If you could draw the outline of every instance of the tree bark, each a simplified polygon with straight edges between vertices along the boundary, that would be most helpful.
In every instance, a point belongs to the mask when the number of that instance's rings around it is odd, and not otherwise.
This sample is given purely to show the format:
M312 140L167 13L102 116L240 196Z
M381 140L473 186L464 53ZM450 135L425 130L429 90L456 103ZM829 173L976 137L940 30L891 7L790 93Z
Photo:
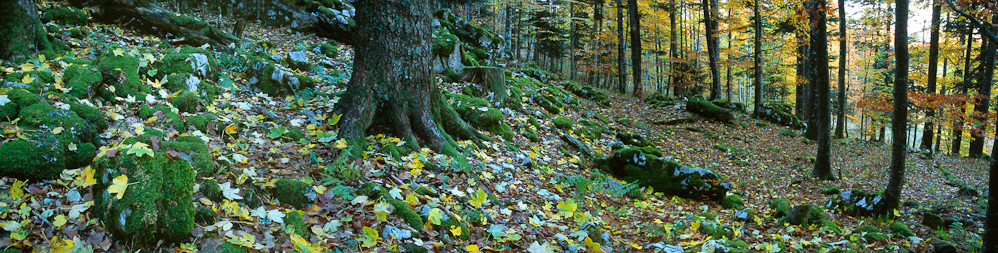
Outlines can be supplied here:
M932 24L930 34L929 68L928 72L927 91L930 95L936 93L937 72L939 52L939 32L941 7L942 3L937 0L933 2L932 15ZM930 107L925 114L929 119L925 124L923 128L922 141L920 145L920 149L931 149L933 140L934 128L934 110Z
M838 93L837 106L838 112L835 130L835 138L843 138L845 129L846 93L847 92L845 82L846 82L848 50L847 43L847 32L845 6L845 0L838 0L839 10L839 27L840 37L839 46L840 50L838 80Z
M0 9L4 10L5 15L0 16L0 34L0 59L7 60L12 60L30 56L36 53L39 48L36 42L37 32L45 30L41 26L37 12L35 1L23 0L0 0Z
M467 139L475 139L483 136L463 121L444 99L435 81L431 62L432 33L430 24L432 10L430 0L417 0L402 2L386 0L373 0L357 6L357 37L362 43L356 47L353 74L347 85L347 93L333 111L343 114L340 124L339 135L353 142L356 156L362 150L367 131L376 126L413 144L417 141L436 151L456 157L462 157L457 151L456 143L446 133Z
M637 0L628 0L628 10L630 21L629 25L630 29L631 53L631 63L632 71L633 93L634 96L640 98L642 90L641 83L641 78L642 52L640 27L640 14L638 8Z
M720 89L720 76L718 66L718 40L716 34L718 27L715 14L716 12L716 0L702 0L703 17L705 24L705 33L707 41L709 64L709 69L711 73L711 79L709 100L713 100L719 97Z
M677 22L676 18L677 9L676 0L670 0L670 43L669 47L670 53L670 67L669 86L677 86L675 78L676 74L675 70L676 68L675 59L678 58L677 31Z
M761 52L762 26L760 6L762 0L755 0L754 9L754 18L755 22L754 27L755 32L754 47L754 88L754 104L753 117L758 119L762 105L762 81Z
M956 138L951 146L951 153L954 155L959 156L960 149L962 148L962 141L963 133L962 131L964 124L962 117L966 114L963 106L966 102L961 100L960 105L960 115L953 124L953 134ZM967 43L964 66L964 71L961 75L965 82L969 82L968 79L971 79L971 54L973 46L973 29L971 28L968 32L967 39ZM962 93L967 94L967 85L963 85Z
M995 54L997 43L989 41L986 36L982 36L984 41L982 45L982 59L981 63L984 67L984 71L979 77L979 99L976 100L975 109L977 113L977 118L981 120L981 126L972 133L974 138L970 145L969 155L973 157L980 157L983 155L984 143L986 137L987 125L987 117L983 116L989 113L991 92L993 84L995 60ZM987 33L986 29L981 29L982 34Z
M831 140L830 136L831 118L830 113L829 96L830 88L828 56L827 29L827 4L826 0L815 0L818 12L812 13L812 20L817 21L812 41L814 52L811 56L816 56L814 62L816 63L814 84L817 88L818 98L817 121L817 138L818 142L817 146L815 167L811 175L820 180L835 180L830 163L830 144ZM808 128L815 127L810 125Z
M617 6L617 19L618 41L618 89L621 95L626 94L626 74L625 51L625 37L623 23L624 23L623 16L624 16L623 9L623 5L621 0L616 0Z
M905 182L905 162L906 144L905 131L907 127L908 83L908 71L909 63L907 25L908 13L908 0L898 0L896 4L895 14L896 18L895 29L896 72L894 90L894 111L892 121L892 148L889 183L883 193L885 204L880 213L888 215L899 208L902 189Z
M807 11L811 13L809 21L810 26L809 46L807 62L808 68L807 82L808 86L808 101L805 105L809 117L805 120L808 126L804 133L804 137L811 140L817 140L819 135L822 116L819 111L820 109L819 104L823 102L819 100L821 89L822 81L818 75L822 72L819 69L822 64L827 67L827 52L827 48L818 48L818 44L822 37L820 34L825 34L824 38L826 47L827 47L827 31L822 31L816 26L820 21L816 19L825 17L825 13L821 7L824 6L824 0L810 0L808 6ZM820 55L821 50L826 52L826 55ZM821 17L812 14L814 13L821 13ZM828 80L826 72L824 81Z

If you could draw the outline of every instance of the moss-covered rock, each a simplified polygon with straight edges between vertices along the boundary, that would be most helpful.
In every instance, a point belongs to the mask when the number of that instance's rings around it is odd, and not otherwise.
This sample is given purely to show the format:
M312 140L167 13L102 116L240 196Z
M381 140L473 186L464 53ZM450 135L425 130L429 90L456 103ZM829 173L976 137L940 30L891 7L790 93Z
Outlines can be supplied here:
M98 69L94 66L82 64L73 64L63 72L66 85L71 89L68 93L78 98L86 99L94 96L94 87L102 82L103 78Z
M935 230L939 229L943 230L947 229L945 220L940 216L934 213L930 212L924 212L923 215L921 224L925 225L925 226Z
M291 69L296 69L300 71L310 71L313 67L308 56L305 52L299 51L289 52L287 55L286 62L287 66Z
M88 19L86 14L83 10L71 7L59 7L61 8L52 9L45 11L41 18L43 23L54 22L59 24L68 25L80 26L86 24Z
M281 179L276 182L272 195L276 197L281 203L287 204L303 210L313 203L315 199L315 192L312 186L301 181L288 179Z
M188 118L185 122L187 128L189 129L194 128L192 129L198 130L202 132L207 132L208 126L212 123L216 122L216 114L209 112L207 112L200 115L193 117Z
M219 184L216 179L211 179L205 181L201 183L199 192L207 198L215 202L222 202L222 192Z
M735 117L727 110L703 99L699 97L695 97L687 102L686 109L689 112L697 114L701 116L719 121L723 123L732 123Z
M138 71L139 67L139 59L126 53L123 53L119 55L114 53L115 50L121 50L120 48L105 50L95 62L100 72L115 77L111 80L104 80L103 85L98 87L92 87L95 94L109 102L116 102L115 97L126 97L130 95L137 98L142 98L146 94L151 92L149 86L145 85L140 78Z
M787 126L796 129L802 129L806 128L806 123L792 113L792 108L790 105L777 103L766 103L759 111L759 118L784 126Z
M224 253L247 253L246 249L240 246L236 245L227 242L218 246L218 248L213 252Z
M790 210L790 202L786 199L775 199L769 203L769 207L773 210L773 217L778 218L783 217L789 214Z
M804 225L817 224L821 222L825 217L824 213L818 205L806 204L804 205L800 205L793 207L785 218L781 219L781 223L786 222L795 225Z
M580 97L585 98L594 102L601 106L607 106L608 100L607 96L604 92L597 89L592 86L586 85L580 85L571 81L567 81L562 84L565 86L565 89Z
M841 192L841 190L835 185L830 185L821 191L821 193L827 195L831 195L840 194Z
M128 154L126 149L118 151L114 157L106 156L98 158L95 162L97 184L94 186L95 212L118 240L131 241L139 243L154 243L160 240L171 242L180 242L189 238L194 225L193 190L196 171L185 159L171 159L167 154L155 150L151 156L147 155L139 157L134 154ZM120 199L107 190L113 184L113 180L120 176L127 177L128 186ZM151 140L154 134L146 134L126 139L123 144L130 147L141 141ZM148 145L154 144L143 142Z
M402 219L413 228L422 227L425 219L416 212L405 202L397 199L391 198L389 194L389 190L374 183L365 183L358 189L357 193L363 195L367 196L372 199L378 199L383 198L391 204L395 209L392 214Z
M826 208L840 211L845 214L857 216L868 216L878 214L881 208L886 204L879 192L874 192L859 190L851 190L840 193L834 199L830 199L826 205Z
M0 156L0 175L26 179L48 179L56 176L65 169L77 168L89 164L96 154L96 147L100 145L97 135L107 127L102 114L98 113L91 107L70 102L58 108L52 106L47 103L39 103L40 99L32 95L19 96L15 93L7 92L15 96L9 104L13 106L3 106L4 111L20 108L17 116L21 119L18 126L24 129L21 135L26 139L18 139L4 143L0 147L1 153L6 155ZM79 113L88 114L86 119L81 117Z
M559 114L563 111L564 103L554 96L541 94L538 94L531 96L531 101L533 101L536 105L540 106L550 113L553 114Z
M730 196L726 196L719 201L719 203L722 207L727 209L738 208L743 207L744 203L741 198L737 195L728 195Z
M733 188L733 184L729 182L723 182L719 175L709 170L684 166L674 161L665 159L637 148L625 148L615 152L609 157L598 160L596 167L608 172L618 178L630 182L637 182L638 186L652 186L654 190L684 198L695 199L707 199L716 201L724 197L728 191Z
M338 48L335 46L329 44L321 43L316 43L318 44L313 44L309 47L314 53L324 55L327 57L332 58L336 58L338 55Z
M734 220L739 221L749 221L754 220L755 216L755 212L752 209L748 208L744 208L744 209L736 211L732 214Z
M895 222L891 224L890 223L889 227L892 232L893 235L903 237L915 236L915 234L907 225L902 222Z
M496 134L502 136L504 140L511 141L513 135L512 128L504 122L502 112L497 109L490 107L486 100L462 94L447 94L446 96L452 100L452 105L456 112L466 121L475 128L491 132Z
M656 91L656 92L643 99L647 103L651 104L653 106L672 106L676 104L675 99L666 95L660 91Z
M712 101L711 102L720 107L730 110L742 113L746 113L745 107L743 103L731 102L729 100L725 99L716 99Z
M616 139L627 145L638 147L644 147L653 146L653 144L645 139L642 135L634 133L626 132L619 132L615 134Z
M553 123L555 128L563 130L572 130L573 126L575 123L570 119L563 117L559 117L554 119L553 118L552 123Z
M861 227L857 228L852 231L855 234L862 234L864 239L871 241L882 241L890 238L886 235L882 234L882 230L879 229L870 225L866 225Z
M148 119L154 116L158 118L152 123L153 126L157 126L161 124L164 128L172 128L181 132L185 132L185 123L180 118L179 113L169 106L161 104L155 105L152 108L145 104L144 104L140 106L139 116L144 119Z
M285 223L293 232L297 234L303 238L310 238L311 236L309 229L299 211L290 211L283 219Z
M218 215L216 211L211 208L207 207L202 207L197 210L195 214L195 222L207 225L214 224Z
M198 108L200 104L200 100L197 95L192 92L184 90L171 100L171 104L181 112L190 113L196 113Z
M288 70L284 67L261 57L253 57L250 67L247 71L247 76L250 78L248 84L252 91L257 92L262 92L275 97L281 97L294 94L299 91L305 89L315 89L315 81L309 77L294 73Z

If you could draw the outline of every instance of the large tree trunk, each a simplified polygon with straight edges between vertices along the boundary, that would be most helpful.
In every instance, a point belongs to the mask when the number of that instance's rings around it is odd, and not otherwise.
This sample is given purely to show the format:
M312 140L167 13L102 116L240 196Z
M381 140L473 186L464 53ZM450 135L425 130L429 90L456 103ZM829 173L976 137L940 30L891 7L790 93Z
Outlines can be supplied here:
M0 16L0 34L0 59L9 60L30 56L36 53L38 49L35 38L39 35L38 32L45 30L41 26L34 1L26 0L0 0L0 9L4 10L5 15Z
M760 6L762 0L755 0L754 11L754 28L755 32L754 45L754 100L754 104L753 117L758 118L759 116L762 105L762 81L761 52L762 26Z
M812 43L814 51L815 73L814 86L817 87L818 99L818 106L816 118L818 143L817 146L815 166L812 175L820 180L836 180L831 170L830 159L830 144L831 140L830 135L830 117L829 95L830 87L828 57L827 28L827 4L826 0L815 0L818 12L814 13L812 20L818 21L814 27L816 30L812 35ZM808 126L809 129L816 126Z
M675 79L677 67L675 63L675 59L678 58L677 23L676 17L677 9L676 0L670 0L670 43L669 47L670 57L670 67L669 86L678 86Z
M718 40L716 34L718 25L717 24L715 15L716 11L716 0L702 0L702 6L705 23L705 33L707 41L709 65L711 79L709 100L713 100L719 97L720 89L720 76L718 66L718 59L719 55L718 48Z
M896 4L895 14L896 18L895 39L896 70L894 90L894 111L892 121L892 148L889 183L883 193L885 204L880 213L888 216L899 207L902 188L905 182L905 162L906 144L905 131L907 127L908 83L908 71L909 63L907 25L908 13L908 0L898 0Z
M458 156L456 143L444 133L445 127L447 132L458 137L473 139L481 135L457 116L442 96L435 81L431 62L432 33L430 24L432 9L429 0L416 0L404 2L384 0L373 0L357 6L357 35L363 43L355 47L356 53L352 77L347 86L347 93L333 111L343 114L339 131L339 135L352 141L357 151L362 149L367 130L375 126L414 144L416 140L434 150L452 156Z
M838 0L839 10L839 26L840 38L839 45L840 51L839 58L838 90L837 121L835 131L835 138L843 138L844 136L846 117L845 119L846 103L846 89L847 59L848 55L847 40L847 35L845 5L845 0Z
M821 118L819 114L819 99L820 87L818 73L818 69L821 64L827 65L827 54L823 56L819 55L820 49L827 53L827 48L823 49L818 47L819 34L825 34L828 32L819 30L816 26L819 21L815 15L810 15L809 23L810 25L809 47L807 61L807 73L808 101L805 105L809 118L803 119L807 122L808 126L804 133L804 137L811 140L817 140L819 133L819 126ZM818 0L811 0L808 4L808 13L825 13L819 6ZM825 43L827 47L827 36L825 36ZM818 62L823 60L825 63Z
M629 25L630 30L631 52L631 63L632 71L633 93L634 96L640 98L642 90L641 83L642 48L641 44L640 21L640 16L638 8L637 0L628 0L628 11L630 20Z
M928 93L932 94L936 93L937 72L939 52L939 32L941 7L942 3L937 0L933 2L932 15L932 25L930 33L930 40L929 63L927 91ZM933 118L934 116L934 110L930 107L925 114L929 119L923 128L922 141L920 145L920 149L931 149L933 140L934 128Z
M624 22L623 17L624 15L623 10L623 6L621 0L616 0L617 6L617 12L618 52L618 90L622 95L626 94L626 84L625 49L625 37L623 25Z

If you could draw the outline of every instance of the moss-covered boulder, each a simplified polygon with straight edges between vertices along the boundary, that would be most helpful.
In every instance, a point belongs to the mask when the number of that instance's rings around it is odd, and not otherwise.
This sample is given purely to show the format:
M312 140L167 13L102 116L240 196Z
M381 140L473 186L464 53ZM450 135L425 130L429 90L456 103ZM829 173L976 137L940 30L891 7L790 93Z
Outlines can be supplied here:
M262 92L275 97L281 97L294 94L299 91L305 89L315 89L315 81L308 77L292 72L285 67L265 58L259 57L253 57L252 63L247 71L247 76L250 78L248 84L253 92Z
M734 117L731 112L723 108L703 99L699 97L694 97L687 102L686 109L688 111L706 118L713 119L723 123L733 123Z
M831 195L840 194L841 192L841 190L835 185L830 185L821 191L821 194L827 195Z
M187 128L190 129L198 130L202 132L206 132L209 126L216 122L216 115L210 112L206 112L197 116L186 118L185 123Z
M922 216L922 220L921 224L932 229L937 229L946 230L947 228L945 220L940 216L934 213L930 212L925 212Z
M97 68L105 75L115 77L110 80L104 80L101 86L93 87L94 93L106 101L112 102L116 101L114 97L123 97L132 96L138 98L142 98L147 94L151 92L150 87L141 81L139 74L139 59L126 52L122 53L120 48L105 50L96 61Z
M552 122L555 128L563 130L572 130L573 126L575 123L570 119L563 117L560 117L553 119Z
M650 104L655 107L662 106L672 106L676 104L676 102L674 98L667 96L661 91L657 91L643 99L643 101Z
M198 96L192 92L186 90L182 90L177 96L170 100L171 104L181 112L190 113L196 113L198 108L200 104L200 100Z
M317 44L313 44L309 47L311 51L317 54L325 55L327 57L332 58L336 58L338 55L338 48L335 46L329 44L321 43L315 43Z
M462 94L445 94L452 101L452 105L456 112L466 121L475 128L491 132L500 136L505 140L510 141L512 140L513 133L510 126L504 122L502 112L497 109L490 107L486 100Z
M562 84L565 86L565 89L580 97L585 98L592 101L601 106L608 106L608 98L603 91L598 90L592 86L586 85L581 85L577 83L571 81L567 81Z
M217 167L208 147L204 141L198 137L192 136L183 136L177 138L173 141L164 141L159 143L160 151L178 155L182 159L188 162L196 170L198 177L207 177L215 174Z
M772 122L783 126L787 126L796 129L802 129L806 128L806 123L792 113L792 108L789 104L773 103L766 103L759 111L759 117L764 120Z
M94 88L102 82L103 78L97 67L95 66L84 64L73 64L64 71L64 80L68 88L71 88L69 94L82 99L87 99L95 96L94 92Z
M106 128L104 116L91 107L66 101L70 104L58 103L60 109L46 103L40 103L40 99L32 95L19 96L15 93L7 92L16 96L1 108L6 111L20 108L16 117L20 118L18 125L22 130L20 135L25 138L5 142L0 147L0 170L0 175L25 179L49 179L58 175L65 169L78 168L89 164L96 155L97 147L101 144L96 136Z
M61 8L52 9L45 11L41 18L43 23L54 22L59 24L68 25L80 26L86 24L88 19L86 14L83 10L71 7L59 7Z
M825 215L821 208L816 205L808 204L804 204L793 207L785 218L781 219L781 223L789 223L795 225L803 225L818 224L824 219Z
M724 208L728 209L737 208L741 208L744 204L743 200L737 195L728 195L730 196L726 196L719 201L719 205L720 205Z
M408 204L401 200L391 198L389 194L389 190L374 183L365 183L358 189L357 193L363 195L367 196L372 199L375 200L383 198L391 204L395 208L392 214L397 216L402 219L413 228L420 228L425 224L424 219L419 213L415 212Z
M190 238L194 223L193 193L196 170L184 159L170 159L174 157L160 150L153 150L159 144L155 140L162 138L161 132L152 132L124 140L123 148L112 154L98 158L95 162L97 184L93 187L95 213L103 222L105 227L119 240L141 243L155 243L160 240L168 242L181 242ZM127 182L127 186L120 198L108 191L110 186ZM152 154L126 154L131 149L136 148L142 150L143 143ZM124 178L128 181L113 182Z
M892 232L892 234L896 236L903 237L915 236L915 234L907 225L902 222L895 222L891 224L890 223L889 227Z
M852 231L855 234L862 234L863 238L869 241L881 241L885 240L889 238L889 236L882 234L882 230L872 226L873 225L866 225L861 227L857 228Z
M769 203L769 207L773 210L773 217L778 218L783 217L789 214L790 210L790 202L786 199L775 199Z
M287 204L303 210L309 206L315 201L316 193L312 186L301 181L288 179L279 179L276 183L272 193L281 203Z
M848 215L859 216L869 216L878 214L886 203L883 199L879 192L856 190L851 190L849 191L842 192L834 198L829 200L825 207L833 210L837 210Z
M620 141L624 144L633 146L638 147L644 147L653 146L653 144L645 139L642 135L634 133L628 132L619 132L615 134L616 139Z
M139 116L143 119L149 119L156 116L156 120L152 122L152 126L161 126L165 129L172 128L180 132L185 132L185 123L181 120L177 110L169 106L161 104L155 105L152 107L144 104L140 107Z
M611 156L597 161L597 168L608 172L620 179L630 182L635 182L641 186L650 186L657 191L685 198L699 200L706 199L717 201L726 196L727 192L733 188L733 184L722 180L721 176L709 170L684 166L674 161L665 159L639 148L625 148L614 152Z
M287 66L291 69L295 69L301 71L310 71L313 67L308 56L305 52L299 51L289 52L287 55L286 62Z
M205 181L200 184L199 192L205 197L210 200L217 202L221 202L223 197L221 188L218 182L214 179L210 179Z
M743 103L735 102L730 102L729 100L725 99L717 99L710 101L714 104L720 107L733 111L742 113L746 113L745 106Z
M299 211L290 211L283 219L286 225L296 234L304 238L311 238L311 233L308 226L305 223L304 219Z

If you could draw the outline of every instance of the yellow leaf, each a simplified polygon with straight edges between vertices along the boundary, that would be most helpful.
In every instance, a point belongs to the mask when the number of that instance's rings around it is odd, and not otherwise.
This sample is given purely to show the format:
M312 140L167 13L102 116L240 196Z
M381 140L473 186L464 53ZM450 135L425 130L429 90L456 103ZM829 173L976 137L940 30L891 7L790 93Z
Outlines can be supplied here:
M151 117L145 121L145 124L151 124L157 120L158 120L158 116L155 116Z
M142 126L136 126L135 128L135 132L137 135L141 135L144 134L144 127Z
M592 241L593 240L589 237L586 237L584 241L586 247L590 248L593 252L598 253L603 253L605 252L601 249L601 245Z
M701 224L700 220L695 220L691 225L690 230L695 231L697 231Z
M413 207L419 204L418 198L416 197L414 193L409 193L405 198L405 202L411 207Z
M27 74L22 78L22 83L25 84L29 84L33 82L35 80L31 75Z
M336 141L335 144L334 144L337 149L341 149L349 147L345 139L340 139Z
M61 214L55 217L54 218L52 223L54 224L56 228L59 228L64 225L67 221L65 217L66 216Z
M77 186L84 188L88 187L96 183L95 177L94 179L95 170L89 166L80 171L79 175L75 178L75 182Z
M466 246L466 250L469 252L476 253L480 252L480 250L478 246L474 244Z
M897 209L895 209L894 208L893 213L895 216L900 217L901 215Z
M53 237L49 244L50 252L61 253L72 253L74 250L75 241L66 239L61 239L57 237Z
M456 237L460 237L462 233L462 228L457 226L451 225L450 230L451 233Z
M319 186L314 186L313 188L317 194L324 194L327 188L325 186L317 185Z
M33 64L29 63L28 64L22 65L21 70L24 72L34 71L35 67Z
M58 134L60 133L65 129L62 127L57 127L52 130L53 135L54 134Z
M336 125L342 116L342 114L333 114L331 118L328 121L329 125Z
M112 194L116 194L116 199L121 199L123 196L128 186L128 177L125 175L121 175L113 179L113 184L108 187L107 191Z
M147 80L147 83L154 88L161 88L162 86L162 84L160 80L158 79L154 80Z
M117 48L113 50L113 54L116 56L120 57L123 56L124 51L120 48Z
M233 124L228 126L224 129L224 133L231 135L235 134L238 127L237 125Z
M138 157L145 155L152 157L154 156L154 151L146 144L141 142L137 142L131 146L126 153L126 154L130 155L134 154Z
M480 208L485 200L487 196L487 194L480 188L475 192L471 193L471 198L469 201L470 204L476 208Z

